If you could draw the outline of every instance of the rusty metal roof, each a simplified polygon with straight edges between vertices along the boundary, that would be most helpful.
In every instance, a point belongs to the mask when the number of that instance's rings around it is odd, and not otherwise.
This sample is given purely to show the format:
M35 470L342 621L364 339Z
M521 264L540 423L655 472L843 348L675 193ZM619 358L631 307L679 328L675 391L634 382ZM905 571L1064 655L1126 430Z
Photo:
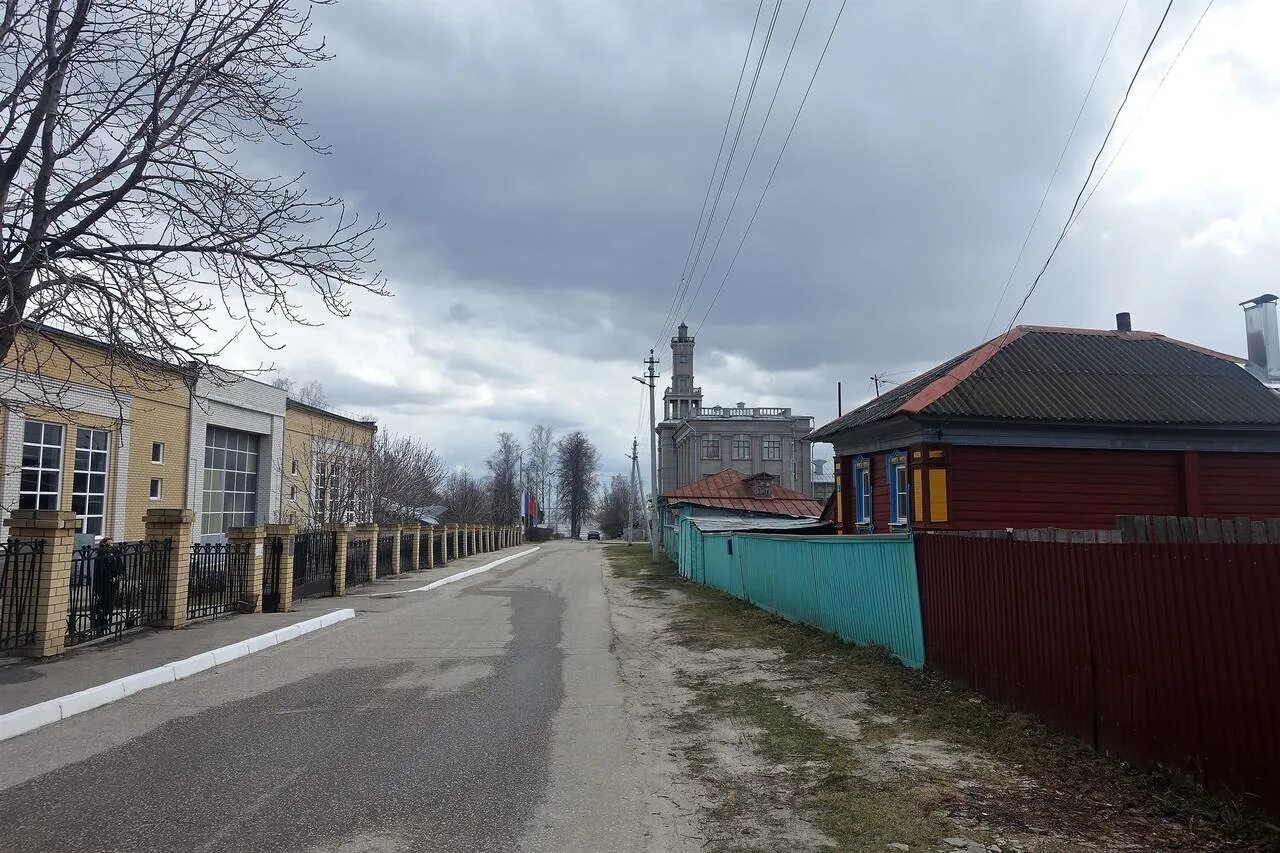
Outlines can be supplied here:
M1023 421L1186 426L1280 425L1280 397L1239 366L1239 359L1149 332L1128 332L1023 326L958 356L901 385L810 434L816 440L899 414L929 416L991 418Z
M776 485L772 487L772 498L755 498L747 481L753 476L732 469L728 469L671 492L666 497L673 503L682 503L715 508L761 513L798 518L817 518L821 513L823 505L801 492Z

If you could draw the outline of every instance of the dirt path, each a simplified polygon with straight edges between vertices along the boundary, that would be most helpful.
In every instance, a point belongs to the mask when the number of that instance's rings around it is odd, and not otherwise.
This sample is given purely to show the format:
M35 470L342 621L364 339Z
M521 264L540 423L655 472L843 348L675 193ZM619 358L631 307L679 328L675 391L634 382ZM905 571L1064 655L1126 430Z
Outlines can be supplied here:
M907 670L881 651L848 647L808 628L795 626L713 591L675 578L669 564L651 571L646 549L608 548L606 576L615 638L631 717L637 720L648 756L672 765L655 809L673 826L663 850L1027 851L1033 853L1091 850L1280 850L1274 829L1162 776L1140 774L1095 755L1077 741L1054 734L1028 719L929 675Z

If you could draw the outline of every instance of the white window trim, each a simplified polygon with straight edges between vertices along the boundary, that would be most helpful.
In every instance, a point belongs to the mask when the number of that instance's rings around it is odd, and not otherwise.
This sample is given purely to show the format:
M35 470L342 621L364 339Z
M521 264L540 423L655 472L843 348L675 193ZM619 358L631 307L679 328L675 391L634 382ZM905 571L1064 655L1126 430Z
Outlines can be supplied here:
M64 470L66 466L66 448L68 429L66 424L34 418L28 419L23 418L18 425L20 437L19 451L24 452L27 443L25 439L25 429L28 424L37 423L41 425L41 443L33 446L40 447L40 459L37 467L31 468L22 464L19 456L19 472L33 470L37 472L37 483L35 492L23 492L19 484L18 492L19 506L23 494L35 494L35 508L39 509L40 497L51 493L55 497L54 510L61 510L61 496L64 484ZM58 427L62 442L57 446L58 454L57 469L43 468L43 449L55 447L44 443L43 433L45 425ZM57 486L55 492L45 492L40 489L40 482L43 473L56 470Z
M909 470L905 453L900 455L891 455L889 459L887 480L890 492L890 524L897 527L906 527L910 526L911 502ZM900 496L905 494L907 503L906 516L898 516L898 501ZM902 477L902 488L899 488L898 476Z
M158 501L163 499L163 478L150 478L149 487L149 501ZM153 490L151 486L159 486Z
M151 464L158 465L163 464L165 460L165 455L166 451L165 442L152 442ZM158 446L160 451L159 458L157 460L155 451Z

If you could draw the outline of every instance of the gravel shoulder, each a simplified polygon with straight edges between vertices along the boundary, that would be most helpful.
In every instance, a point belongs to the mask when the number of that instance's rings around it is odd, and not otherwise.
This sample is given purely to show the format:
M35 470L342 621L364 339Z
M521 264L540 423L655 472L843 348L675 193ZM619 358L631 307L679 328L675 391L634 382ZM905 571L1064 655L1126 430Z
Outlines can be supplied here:
M652 815L670 829L655 850L796 850L1056 851L1280 850L1280 831L1254 815L1162 774L1142 773L1110 760L1008 708L927 673L907 670L881 650L849 647L820 632L792 624L675 575L670 562L650 567L647 548L606 547L606 588L628 713L649 766L661 766Z

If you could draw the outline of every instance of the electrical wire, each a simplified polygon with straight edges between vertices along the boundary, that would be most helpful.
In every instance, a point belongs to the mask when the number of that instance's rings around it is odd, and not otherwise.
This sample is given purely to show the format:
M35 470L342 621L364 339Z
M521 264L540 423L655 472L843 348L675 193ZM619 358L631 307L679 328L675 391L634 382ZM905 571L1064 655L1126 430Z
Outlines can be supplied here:
M1102 142L1092 161L1088 172L1059 235L1043 264L1010 320L1005 332L1007 336L1031 297L1034 293L1067 234L1070 226L1100 159L1128 100L1144 65L1168 17L1174 1L1169 1L1141 57L1125 91L1124 96L1113 116Z
M1129 130L1097 180L1089 191L1075 216L1071 221L1069 227L1073 227L1083 213L1097 190L1109 173L1112 167L1124 149L1128 141L1142 121L1154 100L1193 37L1216 0L1209 0L1204 9L1150 96L1137 116Z
M705 323L733 269L766 197L773 180L806 104L823 61L827 53L848 0L842 0L823 48L787 134L779 151L764 187L728 267L699 324L698 332Z
M801 32L813 1L808 0L802 14L783 66L748 160L745 166L728 211L723 219L721 228L716 241L704 267L703 272L689 304L690 311L694 307L713 263L730 221L761 143L762 138L771 116L788 69Z
M780 11L782 0L777 0L757 61L752 80L738 123L733 141L720 178L720 182L696 253L690 270L696 270L706 243L732 164L750 108ZM684 295L688 293L689 280L686 280L677 311L677 317L682 313Z
M1030 240L1077 129L1084 111L1094 89L1130 0L1125 0L1098 62L1091 80L1043 193L1003 287L997 302L982 336L983 341L987 339L998 315Z
M713 184L718 173L725 142L735 113L743 79L751 54L763 6L765 0L759 0L752 30L742 62L729 112L727 116L712 172L709 177L697 223L694 229L681 273L681 277L673 294L672 300L653 347L656 349L673 318L681 291L686 278L689 262L700 231Z

